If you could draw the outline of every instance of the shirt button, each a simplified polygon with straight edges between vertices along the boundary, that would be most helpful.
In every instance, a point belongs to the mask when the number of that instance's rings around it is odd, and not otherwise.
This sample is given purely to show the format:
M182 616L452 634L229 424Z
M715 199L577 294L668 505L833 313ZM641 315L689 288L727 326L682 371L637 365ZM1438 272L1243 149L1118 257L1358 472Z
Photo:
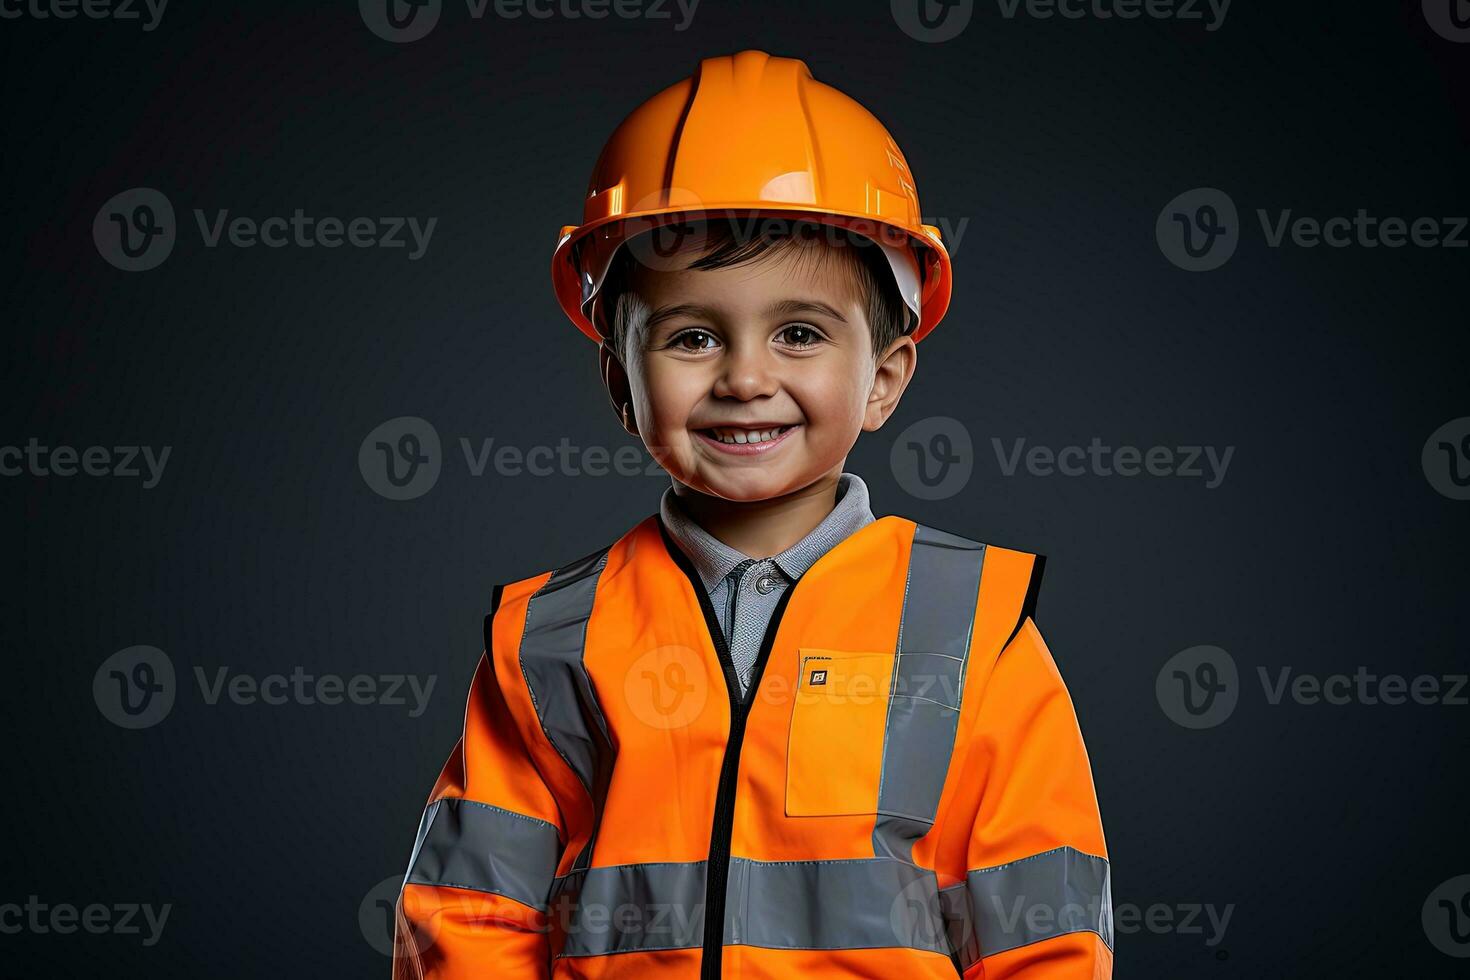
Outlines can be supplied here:
M776 581L773 576L766 575L758 578L755 584L756 590L762 594L768 594L776 588Z

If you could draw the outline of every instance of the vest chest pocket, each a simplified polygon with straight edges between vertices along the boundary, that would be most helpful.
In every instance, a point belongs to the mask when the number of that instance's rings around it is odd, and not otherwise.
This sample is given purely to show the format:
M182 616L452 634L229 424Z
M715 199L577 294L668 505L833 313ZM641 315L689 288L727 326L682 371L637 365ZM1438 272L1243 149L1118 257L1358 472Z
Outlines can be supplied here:
M798 647L799 670L791 716L786 758L785 813L793 817L873 814L877 811L885 729L895 656L892 652L860 652Z

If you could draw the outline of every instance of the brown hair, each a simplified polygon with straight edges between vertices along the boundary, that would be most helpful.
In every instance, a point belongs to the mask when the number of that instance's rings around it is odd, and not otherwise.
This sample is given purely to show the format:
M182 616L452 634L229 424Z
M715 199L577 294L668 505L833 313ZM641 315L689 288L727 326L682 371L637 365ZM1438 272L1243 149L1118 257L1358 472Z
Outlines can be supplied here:
M751 220L729 216L683 222L646 233L660 235L660 241L698 241L702 248L701 256L685 268L692 270L719 269L798 249L816 255L816 261L824 262L835 253L853 271L869 327L874 358L914 325L912 314L902 299L886 256L872 239L847 229L805 219L761 218L754 234ZM642 326L650 312L647 303L630 288L633 274L639 265L641 249L626 244L615 253L600 290L599 308L612 311L609 345L622 362L632 330ZM606 323L598 323L599 329L608 334Z

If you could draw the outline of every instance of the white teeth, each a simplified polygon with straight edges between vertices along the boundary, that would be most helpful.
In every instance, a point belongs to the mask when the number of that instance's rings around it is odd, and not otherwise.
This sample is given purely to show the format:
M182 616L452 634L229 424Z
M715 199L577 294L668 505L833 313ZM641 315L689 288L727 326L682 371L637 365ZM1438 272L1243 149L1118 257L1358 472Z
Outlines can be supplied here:
M715 428L710 430L719 441L729 444L744 444L759 443L774 440L781 432L780 428L761 430Z

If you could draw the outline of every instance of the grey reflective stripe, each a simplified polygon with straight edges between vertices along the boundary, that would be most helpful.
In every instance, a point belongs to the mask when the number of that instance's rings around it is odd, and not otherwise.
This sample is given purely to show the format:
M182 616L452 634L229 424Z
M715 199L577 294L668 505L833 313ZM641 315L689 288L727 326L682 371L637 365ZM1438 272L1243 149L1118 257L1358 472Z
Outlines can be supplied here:
M786 949L834 949L906 947L949 955L938 899L937 881L933 872L902 861L874 859L782 862L767 863L732 858L731 885L726 908L743 910L743 917L726 923L725 942Z
M683 863L664 862L587 869L558 879L553 898L555 917L565 930L562 957L596 956L622 952L701 947L703 940L705 862Z
M405 883L464 888L506 896L540 911L545 911L560 851L557 829L546 821L479 802L457 798L443 798L429 805L423 816Z
M970 898L970 915L981 956L988 956L1065 934L1083 931L1096 932L1111 951L1114 941L1113 917L1109 862L1103 858L1091 855L1064 846L997 867L967 871L966 887Z
M965 880L939 891L940 905L951 950L957 967L961 972L980 958L979 951L969 905L969 895Z
M875 855L911 861L913 843L932 828L953 749L985 550L983 544L919 524L915 529L908 568L885 734L873 843Z
M761 862L737 857L730 860L723 942L768 948L825 950L900 947L950 956L935 875L931 871L889 859ZM699 947L703 940L705 862L641 864L589 869L558 880L559 897L554 903L565 926L564 957L594 956L633 951Z
M595 828L599 825L613 758L607 727L583 661L585 635L600 575L608 557L607 548L555 571L528 601L524 631L519 652L522 672L544 734L586 788L594 808L594 833L572 867L580 869L590 864Z

